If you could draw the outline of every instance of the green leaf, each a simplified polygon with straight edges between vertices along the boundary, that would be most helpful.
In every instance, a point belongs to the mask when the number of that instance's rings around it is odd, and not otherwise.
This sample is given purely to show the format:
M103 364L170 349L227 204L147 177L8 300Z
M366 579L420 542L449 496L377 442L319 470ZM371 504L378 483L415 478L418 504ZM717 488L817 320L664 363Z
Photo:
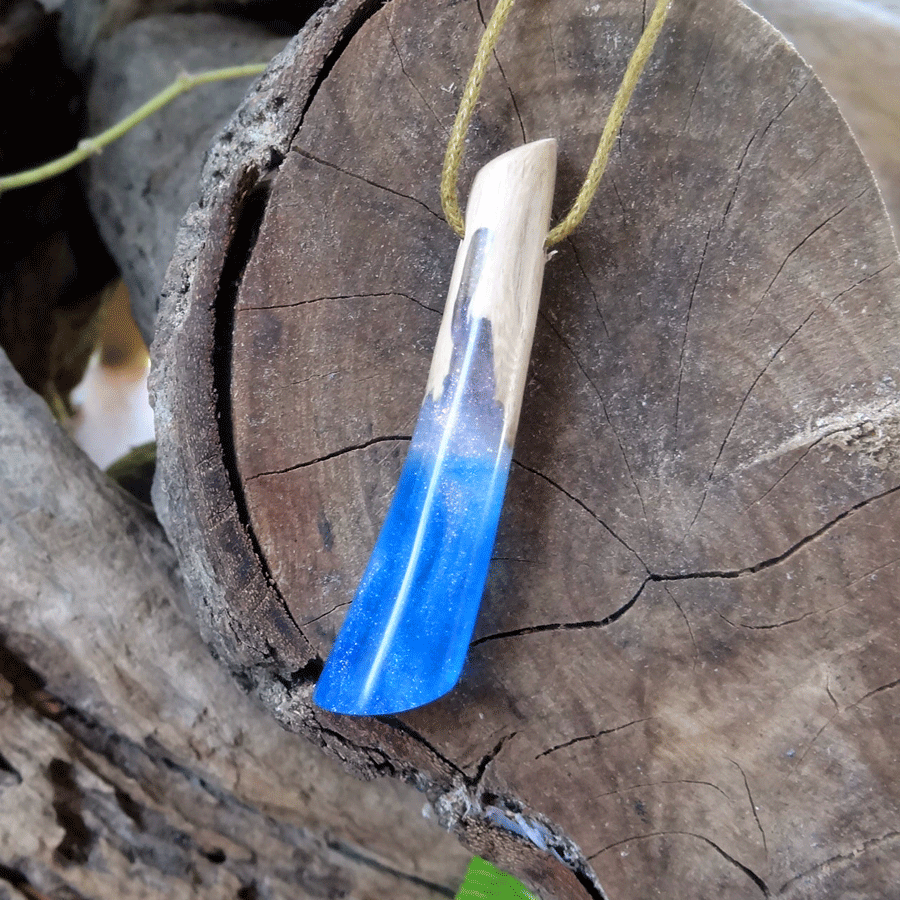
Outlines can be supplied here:
M538 900L518 880L498 869L484 859L475 856L471 862L464 881L456 895L455 900Z

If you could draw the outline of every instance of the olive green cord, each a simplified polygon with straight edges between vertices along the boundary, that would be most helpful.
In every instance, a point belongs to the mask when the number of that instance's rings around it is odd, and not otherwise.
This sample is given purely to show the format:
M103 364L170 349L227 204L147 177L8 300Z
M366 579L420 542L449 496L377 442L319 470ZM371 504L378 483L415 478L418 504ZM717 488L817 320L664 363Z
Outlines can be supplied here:
M596 151L583 184L569 212L548 234L547 245L552 246L567 238L581 222L588 210L604 173L611 149L622 123L630 99L651 55L666 18L672 0L657 0L653 13L640 38L627 67L604 126ZM490 58L515 0L499 0L484 32L463 93L445 153L440 190L441 200L446 220L461 239L465 232L464 218L460 208L458 196L458 176L464 149L465 138Z
M515 0L499 0L484 32L464 89L447 145L443 166L440 189L442 207L448 223L461 240L465 233L464 218L460 208L458 194L458 176L463 154L465 138L474 109L478 99L489 60L494 50L500 32L507 19Z

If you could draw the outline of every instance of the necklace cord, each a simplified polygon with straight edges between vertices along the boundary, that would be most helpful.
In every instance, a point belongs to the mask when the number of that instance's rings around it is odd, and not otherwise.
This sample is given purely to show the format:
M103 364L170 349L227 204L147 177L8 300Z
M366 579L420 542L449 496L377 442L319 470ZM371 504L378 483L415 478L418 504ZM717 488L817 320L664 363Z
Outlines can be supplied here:
M632 95L651 55L666 18L671 0L658 1L629 61L609 112L594 156L585 179L572 206L566 215L548 234L547 245L551 246L560 242L570 235L586 215L604 173L612 147L620 128ZM499 0L482 36L457 112L445 152L440 188L442 208L449 225L462 240L466 232L458 195L458 177L463 155L466 135L480 92L489 61L515 0Z

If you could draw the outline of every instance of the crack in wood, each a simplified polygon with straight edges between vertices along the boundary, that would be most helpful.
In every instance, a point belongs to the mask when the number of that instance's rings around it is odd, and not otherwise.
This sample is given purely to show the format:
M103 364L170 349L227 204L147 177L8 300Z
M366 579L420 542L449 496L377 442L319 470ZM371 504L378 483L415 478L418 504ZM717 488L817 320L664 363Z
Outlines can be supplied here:
M807 446L805 450L772 484L766 491L746 506L742 511L744 515L750 508L763 500L804 460L811 451L829 436L845 431L851 430L854 426L849 426L845 428L840 428L819 437Z
M376 720L383 723L409 737L424 747L448 768L460 776L465 781L465 773L462 768L445 756L430 742L422 735L406 723L395 716L375 716Z
M713 31L706 54L701 65L697 80L691 93L687 112L680 128L680 133L685 134L689 123L696 96L705 73L710 56L715 43L717 31Z
M523 143L528 143L528 140L524 123L521 116L516 98L499 58L496 47L492 53L503 81L508 92L522 135ZM487 23L481 4L481 0L476 0L476 5L479 16L481 20L482 27L486 29Z
M594 381L588 373L575 352L555 325L545 312L539 309L539 316L548 326L572 358L579 370L594 392L600 404L605 420L611 431L621 454L625 466L639 501L646 528L649 522L642 494L636 480L623 444L611 420L603 397Z
M900 562L900 556L898 556L885 563L881 564L857 577L852 581L848 582L847 587L851 587L863 580L869 578L879 572Z
M900 405L894 399L881 406L876 408L869 407L861 411L854 411L855 417L849 424L845 424L846 419L840 418L840 424L833 421L833 417L822 427L813 432L807 431L796 436L755 460L754 464L760 461L767 461L773 457L804 447L804 452L759 496L744 507L741 513L746 513L750 508L763 500L807 457L809 453L824 441L842 434L851 434L862 426L880 426L882 422L896 419L900 411Z
M566 237L566 242L571 248L575 262L581 274L593 300L595 309L607 339L610 339L610 333L600 306L598 296L582 262L573 236ZM622 206L624 214L624 206L620 196L618 201ZM617 198L619 192L616 190Z
M250 482L260 478L282 475L322 463L347 454L360 451L379 444L389 442L411 442L411 435L386 435L372 438L359 444L351 445L309 460L281 469L260 472L246 476L245 481Z
M752 565L732 570L710 570L691 573L651 574L651 581L674 581L711 578L738 578L748 575L753 575L784 562L811 543L820 538L842 521L873 503L892 495L900 490L900 485L896 485L857 503L827 522L811 533L802 538L786 550L779 554Z
M769 294L773 286L784 270L790 260L802 249L805 244L827 225L844 212L855 202L871 190L871 185L867 184L863 190L826 218L809 232L806 236L789 251L773 276L750 315L742 333L744 335L752 323L758 310Z
M471 646L475 647L490 641L554 631L580 631L606 627L617 621L629 611L636 603L647 584L651 582L652 578L648 576L631 599L611 614L599 620L588 620L576 622L560 623L550 623L524 627L496 633L480 637L472 641Z
M444 217L430 208L426 203L417 198L367 178L361 175L342 168L336 164L323 159L296 145L291 145L291 151L312 162L331 169L345 176L359 181L377 189L414 203L421 207L442 222L446 222Z
M483 756L475 766L475 770L472 775L467 777L467 784L476 794L484 777L489 765L495 760L504 747L519 732L511 732L501 738L490 751Z
M668 786L686 785L710 787L719 793L731 803L732 799L721 787L711 782L701 780L683 779L674 779L670 780L663 780L651 782L638 783L596 795L598 799L603 797L620 795L620 794L647 787Z
M585 502L569 492L547 475L522 463L514 458L513 464L526 471L540 478L559 491L579 506L586 512L617 542L630 553L640 564L645 571L650 571L637 552L588 506Z
M344 607L350 606L351 600L347 600L336 604L326 611L309 619L305 619L300 622L302 628L312 624Z
M821 304L818 304L801 323L775 351L756 375L740 402L722 441L707 477L701 499L693 518L685 533L684 540L690 534L700 515L704 506L718 466L738 420L745 405L756 385L782 350L812 317ZM777 279L793 255L819 231L847 209L854 202L859 199L871 189L867 184L866 188L815 228L790 251L776 272L751 314L743 333L747 331L754 317Z
M719 452L710 475L711 480L725 446L748 399L758 383L784 349L816 314L822 309L826 309L835 301L877 275L890 266L884 266L876 272L862 278L853 285L841 292L829 301L821 301L813 307L809 313L778 347L774 351L751 383L739 405Z
M824 308L828 308L834 304L837 300L878 276L897 265L897 260L892 260L875 271L867 275L855 282L850 286L837 294L826 303Z
M871 690L857 700L843 708L840 708L830 689L830 683L826 680L826 690L829 697L837 709L818 730L797 760L798 767L802 763L823 732L840 716L857 707L866 700L881 693L892 689L900 685L900 678Z
M723 229L743 178L743 166L752 145L759 134L758 129L750 138L744 149L735 169L736 174L732 192L726 205L723 213L719 228Z
M401 52L391 29L390 24L385 17L385 26L389 39L397 57L402 73L410 85L434 118L438 125L445 135L449 135L449 129L442 123L435 110L427 100L406 69Z
M793 896L797 896L799 891L803 891L801 896L809 897L809 886L805 886L800 883L806 881L815 876L820 875L828 877L838 872L860 856L887 843L895 843L900 837L900 831L891 831L879 837L866 840L859 846L847 853L833 856L792 877L780 887L776 896L789 900Z
M768 860L768 850L766 833L762 826L752 794L748 778L745 771L738 762L730 758L726 757L731 763L737 767L742 777L746 791L752 814L762 839L764 851Z
M588 859L592 860L599 856L603 853L631 842L647 840L660 837L677 836L689 837L701 841L709 846L724 859L739 870L752 881L764 897L768 898L772 896L769 888L764 880L753 870L729 854L721 847L708 837L688 831L672 830L653 832L632 836L615 842L590 855Z
M559 70L555 44L553 34L553 26L554 20L551 14L546 20L548 40L548 45L550 49L553 65L553 78L551 84L556 85L558 81Z
M699 285L710 242L710 238L712 231L712 225L707 232L696 276L693 283L686 312L679 358L679 368L676 392L674 418L674 424L676 435L676 446L679 422L680 402L684 368L684 360L688 334L695 296Z
M367 778L386 776L400 777L401 773L386 751L378 747L363 744L353 741L343 734L323 724L318 717L318 710L311 709L311 722L321 744L346 765L352 767L357 773L364 772ZM355 759L348 758L347 751Z
M753 575L782 563L814 541L821 537L837 524L870 504L900 491L900 484L855 505L793 545L782 553L753 565L734 570L717 570L664 574L650 572L634 596L615 612L601 619L566 623L547 623L519 628L480 637L472 642L473 647L492 640L536 634L553 631L574 631L605 627L617 621L634 606L647 584L709 579L734 579ZM764 630L793 622L778 623L771 626L739 626L719 614L731 627L746 627Z
M722 613L717 612L718 616L733 628L741 628L758 631L771 630L783 627L800 622L811 616L818 614L818 610L812 610L793 618L774 623L758 625L738 622L733 622Z
M845 712L856 707L866 700L873 696L892 689L900 685L900 678L899 678L886 684L880 686L870 691L858 700L851 704L842 711Z
M594 740L607 735L612 734L633 726L650 720L655 718L651 716L631 721L618 726L590 734L576 737L543 751L533 758L536 760L581 742Z
M608 179L622 211L622 221L623 229L628 230L631 226L628 217L628 212L620 192L616 181L614 177L609 174ZM643 309L643 304L640 292L637 297ZM570 237L566 240L572 240Z
M813 80L813 78L808 78L787 102L770 120L763 130L760 139L760 143L764 139L766 135L775 123L790 107L800 96L804 92L807 87Z
M523 557L501 556L491 556L491 562L503 562L516 563L543 568L548 568L548 563L539 562Z
M390 0L370 0L361 4L339 34L333 46L322 61L310 90L298 117L297 123L289 135L288 147L295 141L305 121L307 115L321 87L348 46L367 21L385 6ZM330 4L326 4L324 8L326 12Z
M818 740L821 735L832 722L842 713L839 708L835 713L833 713L819 729L809 742L806 747L797 759L797 767L802 765L806 757Z
M280 384L277 386L294 388L314 382L331 380L339 376L352 376L353 373L339 370L334 371L314 374L301 379L289 381L286 385ZM373 373L369 375L361 377L351 377L351 380L354 385L360 385L371 381L380 379L382 377L380 373Z
M683 609L667 584L663 582L663 590L672 602L680 614L687 628L694 652L694 657L692 671L696 671L697 666L700 660L700 651L692 628L689 620Z
M426 310L440 315L442 311L427 305L413 296L399 291L385 291L381 292L325 296L291 302L262 305L245 305L238 307L235 313L239 314L252 311L262 311L288 309L330 301L383 298L388 297L399 297L414 303Z

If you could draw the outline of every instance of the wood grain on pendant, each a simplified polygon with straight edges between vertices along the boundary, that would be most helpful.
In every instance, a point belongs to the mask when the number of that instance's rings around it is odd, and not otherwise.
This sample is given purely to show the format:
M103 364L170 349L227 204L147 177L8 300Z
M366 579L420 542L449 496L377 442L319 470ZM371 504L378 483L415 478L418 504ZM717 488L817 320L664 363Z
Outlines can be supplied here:
M390 772L420 785L468 845L531 882L545 899L605 890L609 897L886 898L900 881L898 726L893 712L900 658L896 635L900 445L897 248L870 172L837 109L805 63L769 26L735 0L677 0L634 99L591 213L548 265L512 472L475 642L457 690L422 709L384 720L329 717L310 705L312 682L346 612L394 490L422 396L457 242L438 212L441 156L483 23L475 0L343 0L292 45L234 121L239 140L212 150L201 200L184 229L169 281L154 358L160 449L159 510L180 553L207 639L285 724L311 737L363 776ZM558 213L575 197L648 5L634 0L520 0L499 45L468 141L461 193L480 165L524 141L551 135L559 140Z
M453 351L452 328L454 309L472 243L482 230L490 244L479 282L469 302L468 315L472 320L486 319L490 325L493 352L494 398L503 410L503 442L513 447L529 365L546 259L544 222L549 222L556 171L556 140L545 139L508 152L488 163L474 179L466 210L466 234L457 255L426 389L438 401L449 373Z

